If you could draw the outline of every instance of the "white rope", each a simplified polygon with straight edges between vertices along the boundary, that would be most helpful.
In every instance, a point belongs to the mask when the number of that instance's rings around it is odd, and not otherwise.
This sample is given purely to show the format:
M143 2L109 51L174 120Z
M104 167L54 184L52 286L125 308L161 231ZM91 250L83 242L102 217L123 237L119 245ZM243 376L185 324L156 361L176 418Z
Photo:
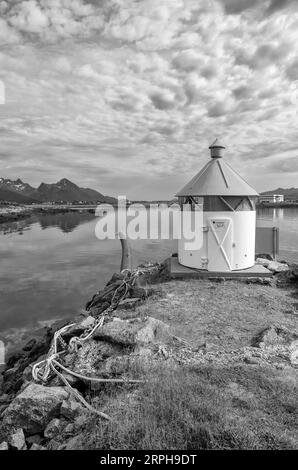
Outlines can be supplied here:
M57 359L68 351L70 352L77 351L79 346L83 346L83 343L91 339L97 329L102 328L106 316L117 308L121 300L125 298L129 290L129 286L134 286L137 280L140 275L157 268L155 266L148 268L137 268L132 271L125 269L120 273L125 275L125 277L120 285L116 288L111 300L110 305L100 316L95 325L85 330L83 334L79 337L74 337L70 339L68 346L62 338L62 334L78 324L74 323L65 326L54 333L53 339L47 357L43 360L36 363L32 369L32 376L34 381L46 383L48 381L51 371L59 377L69 390L86 408L107 420L111 419L107 414L98 411L94 408L82 397L80 393L71 386L65 376L57 370L57 367L69 374L82 380L99 383L142 383L142 380L126 379L108 379L93 377L89 377L75 372L62 365ZM125 288L124 292L117 301L117 295L124 286ZM58 340L64 349L58 353Z

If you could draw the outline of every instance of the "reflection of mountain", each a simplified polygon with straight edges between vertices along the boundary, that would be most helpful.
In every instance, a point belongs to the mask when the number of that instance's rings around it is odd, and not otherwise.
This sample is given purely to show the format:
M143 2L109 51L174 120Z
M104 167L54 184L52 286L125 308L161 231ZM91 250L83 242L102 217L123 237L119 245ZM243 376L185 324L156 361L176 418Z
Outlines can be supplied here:
M38 219L40 225L43 230L51 227L55 227L59 228L62 232L67 233L71 232L78 226L89 221L94 219L95 215L91 213L87 212L71 212L64 214L49 214L40 216Z
M59 228L62 232L67 233L71 232L77 227L82 224L87 223L95 218L95 214L85 211L83 212L73 212L52 214L34 215L27 219L23 219L15 221L7 222L0 224L0 233L5 235L17 232L21 234L26 230L30 230L32 225L37 222L43 230L53 227Z

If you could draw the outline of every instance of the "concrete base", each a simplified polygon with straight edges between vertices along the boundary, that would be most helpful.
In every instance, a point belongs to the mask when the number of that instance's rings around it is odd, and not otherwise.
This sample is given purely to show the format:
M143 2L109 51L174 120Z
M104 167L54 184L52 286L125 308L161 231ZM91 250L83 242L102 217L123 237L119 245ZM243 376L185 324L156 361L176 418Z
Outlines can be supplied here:
M205 270L201 270L187 267L179 264L177 257L172 257L168 259L169 265L170 274L171 278L223 278L227 279L256 278L260 277L265 278L269 278L273 276L272 272L268 270L268 269L261 265L255 265L252 267L244 270L240 270L228 272L210 272Z

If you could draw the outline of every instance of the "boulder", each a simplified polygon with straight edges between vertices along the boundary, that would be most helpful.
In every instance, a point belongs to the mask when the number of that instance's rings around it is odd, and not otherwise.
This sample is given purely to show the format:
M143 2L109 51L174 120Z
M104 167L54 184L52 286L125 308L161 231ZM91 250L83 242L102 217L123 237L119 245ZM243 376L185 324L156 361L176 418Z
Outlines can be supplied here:
M3 404L8 404L10 402L10 398L8 394L4 394L0 396L0 402L1 406Z
M172 335L171 335L169 326L163 322L152 317L148 317L148 318L144 323L137 333L136 338L136 344L149 343L157 343L162 342L166 343L172 339Z
M72 421L76 419L79 415L84 413L85 412L85 408L77 401L70 399L68 401L64 400L62 403L60 411L61 415L62 416L67 419Z
M278 262L276 261L272 261L268 263L267 270L268 268L271 272L275 273L279 273L289 271L289 267L287 264Z
M0 450L8 450L8 446L7 442L4 442L0 443Z
M142 303L142 299L140 298L126 298L120 302L117 308L118 309L130 310L131 309L135 310L136 307Z
M18 426L22 428L27 436L38 433L44 430L47 425L53 418L59 416L61 404L69 396L68 392L62 387L46 387L42 385L31 383L18 395L15 398L6 409L3 414L3 424L10 426Z
M137 343L135 339L138 331L141 327L141 324L135 323L130 323L129 321L116 318L112 321L104 324L103 327L98 329L92 338L106 341L124 346L133 346Z
M278 325L272 325L262 331L254 338L253 337L252 345L259 348L264 349L272 347L285 346L290 346L298 340L298 334Z
M103 341L89 340L76 352L67 355L65 359L65 364L69 369L82 375L99 377L104 362L107 358L121 354L123 354L123 348L119 345Z
M30 452L31 450L35 450L39 451L42 450L46 450L46 448L38 444L35 443L34 442L30 448Z
M292 276L296 279L298 279L298 265L296 264L292 264L291 267L291 272Z
M260 257L258 258L257 258L255 263L263 266L267 268L270 262L274 260L270 260L266 258L262 258Z
M60 419L56 418L55 418L49 422L44 431L44 437L47 439L52 439L59 435L62 431L64 428L64 424Z
M95 321L95 318L90 315L81 320L76 324L70 328L62 335L64 340L69 343L70 338L74 337L75 336L79 336L84 333L86 329L90 328L94 325Z
M70 423L68 424L67 425L64 430L64 434L69 435L73 434L75 432L75 428L74 424Z
M102 328L98 329L94 336L94 339L99 339L118 344L131 347L143 343L154 343L162 341L162 342L170 340L171 336L169 326L161 321L151 317L150 317L142 321L136 320L130 321L126 320L114 319L114 321L104 324Z
M37 444L40 445L43 441L43 436L42 438L41 434L35 434L26 438L27 445L30 446L33 444Z
M26 450L27 448L25 437L23 430L20 428L14 431L13 431L9 437L8 442L10 446L13 450Z
M272 278L268 277L254 277L252 278L248 278L246 281L247 284L251 284L268 285L272 285L274 284L274 280Z

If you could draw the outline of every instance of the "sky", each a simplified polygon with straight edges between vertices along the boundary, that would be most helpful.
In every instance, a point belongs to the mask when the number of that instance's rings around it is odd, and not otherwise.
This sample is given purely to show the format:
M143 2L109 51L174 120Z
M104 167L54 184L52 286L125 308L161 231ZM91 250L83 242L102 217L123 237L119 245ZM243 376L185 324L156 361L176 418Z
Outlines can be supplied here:
M130 199L169 199L199 171L209 158L209 146L216 137L226 146L225 160L259 191L282 187L298 186L298 122L297 118L298 52L298 0L0 0L0 176L22 180L38 187L41 181L51 183L65 177L84 187L90 187L108 195L125 195Z

